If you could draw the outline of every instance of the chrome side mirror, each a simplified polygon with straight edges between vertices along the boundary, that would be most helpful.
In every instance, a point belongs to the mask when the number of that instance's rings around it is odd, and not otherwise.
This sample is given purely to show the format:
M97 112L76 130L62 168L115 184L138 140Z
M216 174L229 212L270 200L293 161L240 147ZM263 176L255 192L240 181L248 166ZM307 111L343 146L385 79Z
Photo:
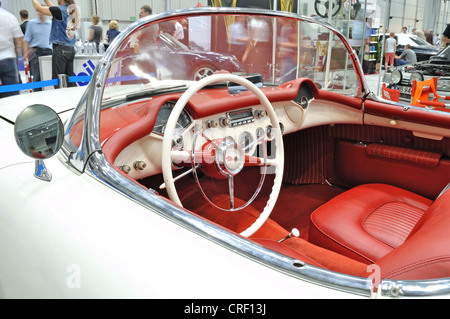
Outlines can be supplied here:
M62 145L64 128L61 120L57 113L46 105L36 104L27 107L19 114L15 122L14 131L16 142L24 154L36 160L35 165L35 176L41 180L50 181L52 177L50 172L46 168L43 160L50 158L56 154L60 149Z

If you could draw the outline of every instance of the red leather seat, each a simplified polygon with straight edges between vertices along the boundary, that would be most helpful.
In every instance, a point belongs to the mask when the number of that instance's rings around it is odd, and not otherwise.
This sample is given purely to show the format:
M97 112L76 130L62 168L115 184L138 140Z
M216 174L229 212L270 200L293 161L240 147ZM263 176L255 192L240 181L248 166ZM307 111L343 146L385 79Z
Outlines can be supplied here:
M382 278L409 280L430 279L450 277L450 191L447 191L434 201L403 244L375 262L380 268Z
M320 246L360 261L376 264L380 267L382 278L401 279L429 279L446 277L450 276L450 191L445 192L433 202L426 198L396 187L380 184L369 184L356 187L338 196L315 211L311 216L311 224L309 236L309 241Z
M431 200L399 188L382 184L365 184L343 193L319 208L311 216L311 225L309 235L309 241L357 260L368 263L373 263L402 244L427 209L431 204Z

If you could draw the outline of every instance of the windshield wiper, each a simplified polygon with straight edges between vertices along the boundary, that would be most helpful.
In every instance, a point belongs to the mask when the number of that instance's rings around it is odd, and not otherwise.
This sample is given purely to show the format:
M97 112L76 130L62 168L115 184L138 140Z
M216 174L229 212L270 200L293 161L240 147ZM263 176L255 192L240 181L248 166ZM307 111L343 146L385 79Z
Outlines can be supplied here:
M185 91L188 87L185 85L178 85L176 86L164 87L149 89L133 93L127 94L125 100L128 101L142 98L171 93L181 92Z

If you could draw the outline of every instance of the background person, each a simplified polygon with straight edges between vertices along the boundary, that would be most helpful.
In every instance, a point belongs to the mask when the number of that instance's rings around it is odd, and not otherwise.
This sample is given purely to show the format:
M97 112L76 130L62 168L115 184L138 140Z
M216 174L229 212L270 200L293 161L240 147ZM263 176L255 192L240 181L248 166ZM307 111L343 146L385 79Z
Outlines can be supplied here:
M27 25L29 21L29 12L27 10L23 9L19 11L19 13L22 23L21 22L20 27L24 35L26 33Z
M396 39L394 38L396 33L392 32L391 31L390 36L390 37L386 39L385 46L385 70L388 70L388 66L390 63L391 69L394 65L394 61L397 43Z
M78 26L77 15L77 6L70 6L75 4L74 0L58 0L58 6L54 5L50 0L44 0L47 6L48 7L43 6L36 0L31 0L36 10L36 11L48 16L52 16L52 21L50 37L50 42L53 46L52 59L52 78L57 79L59 74L65 74L69 76L74 76L73 63L75 56L75 51L74 47L76 40L75 31ZM76 86L76 83L69 83L69 86ZM71 16L71 20L69 22L69 16ZM69 5L71 10L69 13Z
M88 39L88 42L95 43L98 52L98 48L99 44L103 39L103 29L99 24L100 19L98 15L93 15L91 19L93 25L90 27L90 31Z
M151 6L147 5L143 5L140 9L139 18L142 18L148 16L152 14L152 10Z
M155 35L155 32L158 33L156 28L154 31L154 27L148 28L148 27L143 30L145 31L140 31L138 32L136 41L134 45L134 53L139 53L141 48L148 47L155 48L157 47ZM148 5L144 5L140 8L139 19L143 18L152 14L152 8ZM155 27L158 28L157 24ZM171 23L170 24L173 26Z
M410 44L406 44L404 48L404 50L400 56L396 56L397 61L397 65L403 65L417 62L417 58L415 53L412 49L411 51L411 46Z
M419 29L415 28L414 27L412 31L413 33L413 34L419 37L424 40L426 40L425 32Z
M229 46L230 50L229 53L235 55L238 60L241 61L246 49L248 41L248 35L246 21L246 17L241 15L237 15L234 22L229 25L227 30L229 35Z
M433 40L434 36L433 34L433 30L429 30L426 34L426 41L432 45L434 45L434 41Z
M109 28L106 33L107 40L108 44L107 45L109 46L117 36L118 35L120 34L120 31L118 31L118 22L115 20L111 20L109 24Z
M184 31L182 26L181 23L176 20L172 20L171 22L173 23L175 30L174 34L174 38L178 40L183 40L184 38Z
M0 79L3 85L19 84L18 59L19 53L22 45L23 35L17 18L12 14L0 7ZM19 94L19 90L14 92L0 93L0 97L5 97Z
M450 42L450 23L449 23L443 33L442 32L441 42L445 48Z
M52 47L49 42L49 40L51 29L51 22L47 20L45 15L38 12L39 18L31 20L29 23L29 27L24 37L23 46L23 52L24 58L28 58L31 75L33 76L33 82L37 82L41 81L39 62L39 57L43 56L52 55ZM41 88L37 88L33 91L41 91Z

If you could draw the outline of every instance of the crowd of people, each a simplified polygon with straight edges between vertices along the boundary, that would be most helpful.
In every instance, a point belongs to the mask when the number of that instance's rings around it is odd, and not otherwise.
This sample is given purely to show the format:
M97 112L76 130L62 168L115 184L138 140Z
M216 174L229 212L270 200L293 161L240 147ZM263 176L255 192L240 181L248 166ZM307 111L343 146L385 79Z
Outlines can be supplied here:
M405 44L402 52L400 55L396 55L398 43L398 38L394 32L390 32L388 37L385 41L385 71L395 66L403 65L417 62L417 57L410 44ZM432 31L413 28L410 33L420 38L432 45L436 45L436 38ZM447 36L450 37L450 27L447 27L449 33L444 32L442 37L441 42L444 43L450 42L450 40L447 41ZM406 26L402 28L401 34L408 34L408 29Z
M33 82L41 81L39 62L39 56L52 56L52 78L57 79L59 74L74 75L74 65L76 36L80 20L80 14L74 0L57 0L56 4L49 0L44 0L45 6L37 0L31 0L37 15L36 19L29 20L30 13L24 9L19 12L21 24L13 14L0 7L0 21L5 22L0 25L0 80L2 85L10 85L22 83L18 67L18 59L22 56L25 64L28 63L30 72ZM103 38L103 31L99 16L95 15L91 19L92 23L86 40L93 43L97 46L103 41L107 45L112 42L119 33L117 20L111 20L106 35L105 42ZM20 90L11 92L0 93L0 98L19 94ZM150 6L145 6L147 11L151 11ZM77 85L70 82L69 86ZM33 90L40 91L40 87Z
M5 21L0 26L0 79L2 85L21 84L21 79L18 69L18 57L22 56L29 64L30 73L35 83L41 80L39 61L39 57L52 55L52 78L56 79L61 74L72 76L74 72L74 66L76 35L80 19L80 14L74 0L57 0L56 4L50 2L56 0L44 0L45 6L37 0L31 0L38 17L29 21L29 13L26 9L19 12L21 25L14 15L0 7L0 21ZM228 31L230 35L229 43L230 49L244 64L253 62L261 56L260 51L266 49L263 45L267 43L268 27L264 20L246 22L240 21L239 17L229 27ZM417 57L410 45L406 44L402 53L397 56L398 39L393 31L385 41L385 70L393 66L417 62ZM97 48L103 42L106 48L119 34L117 20L111 20L104 38L99 16L93 15L91 19L92 24L86 41L94 43ZM169 33L175 38L188 45L187 21L179 22L175 20L165 25L161 24L165 32ZM280 53L288 57L282 60L288 61L284 67L286 70L292 67L289 58L293 51L289 46L289 35L292 26L283 26L284 30L282 34ZM432 44L435 43L433 31L412 29L412 33ZM148 5L144 5L140 8L139 19L152 14L152 8ZM450 43L450 23L442 35L442 44ZM4 97L19 94L19 91L0 93L0 97ZM250 32L256 33L250 38L259 40L254 43L247 41ZM139 41L143 43L149 39L142 38L135 44L135 51L139 49ZM402 33L408 33L408 28L403 26ZM73 82L68 86L75 86Z
M411 44L405 44L402 53L399 55L396 54L397 50L397 44L398 46L397 38L394 32L390 32L389 37L385 41L385 70L388 70L388 67L394 67L394 65L403 65L417 62L417 57L415 52L411 48Z

